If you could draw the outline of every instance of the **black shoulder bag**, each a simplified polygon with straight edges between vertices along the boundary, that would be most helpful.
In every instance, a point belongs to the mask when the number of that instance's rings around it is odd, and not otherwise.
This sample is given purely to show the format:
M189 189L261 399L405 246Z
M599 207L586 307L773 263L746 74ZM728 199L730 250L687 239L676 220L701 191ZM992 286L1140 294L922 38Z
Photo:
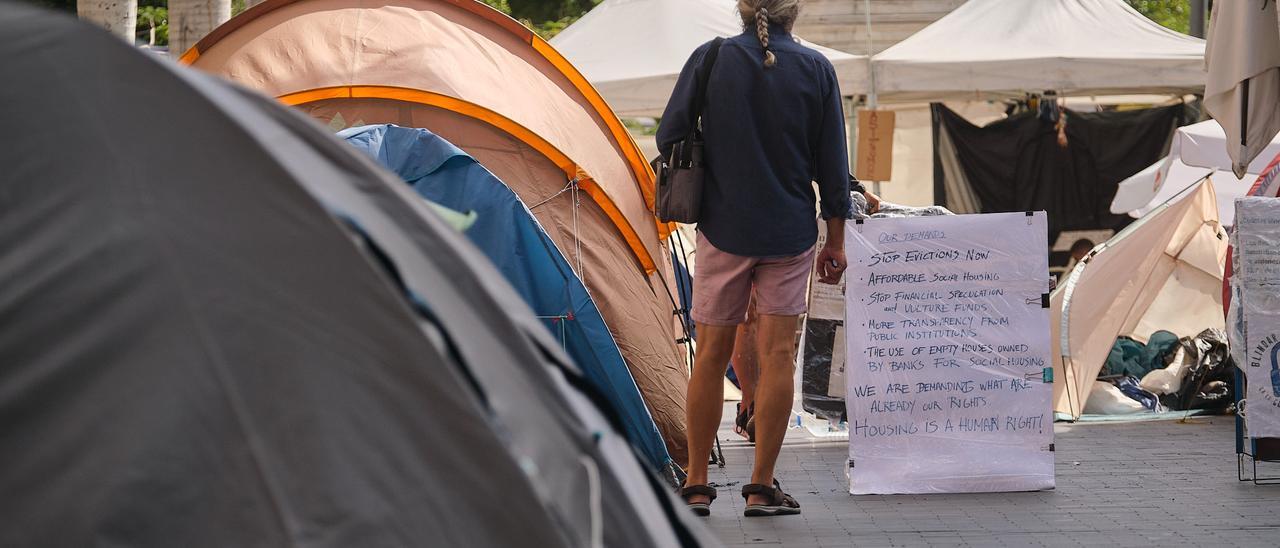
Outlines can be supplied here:
M716 38L707 53L705 59L696 76L695 103L693 107L693 128L687 137L673 146L670 156L665 162L661 157L654 161L658 179L656 194L656 215L662 222L696 223L700 216L705 177L705 145L701 125L701 112L706 99L708 81L724 38Z

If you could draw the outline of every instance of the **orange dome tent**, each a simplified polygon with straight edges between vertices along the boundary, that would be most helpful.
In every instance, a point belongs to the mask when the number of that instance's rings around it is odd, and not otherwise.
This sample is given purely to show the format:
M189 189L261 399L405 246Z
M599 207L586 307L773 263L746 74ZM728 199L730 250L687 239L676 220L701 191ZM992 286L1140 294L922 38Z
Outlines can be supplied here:
M670 275L669 256L663 242L669 230L653 216L653 174L635 143L598 94L568 62L529 29L478 1L468 0L267 0L222 25L181 57L181 61L276 97L337 129L370 123L388 123L429 129L465 150L515 191L532 210L591 291L677 464L686 460L683 420L687 367L677 343L667 282Z

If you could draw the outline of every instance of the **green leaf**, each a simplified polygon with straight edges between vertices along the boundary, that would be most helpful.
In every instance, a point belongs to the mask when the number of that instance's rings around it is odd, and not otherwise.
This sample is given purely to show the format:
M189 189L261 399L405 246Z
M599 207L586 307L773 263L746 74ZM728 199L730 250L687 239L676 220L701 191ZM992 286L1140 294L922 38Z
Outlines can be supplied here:
M1128 4L1136 10L1162 26L1183 33L1188 33L1190 29L1190 8L1188 0L1127 0Z
M508 0L481 0L486 4L508 15L512 13Z

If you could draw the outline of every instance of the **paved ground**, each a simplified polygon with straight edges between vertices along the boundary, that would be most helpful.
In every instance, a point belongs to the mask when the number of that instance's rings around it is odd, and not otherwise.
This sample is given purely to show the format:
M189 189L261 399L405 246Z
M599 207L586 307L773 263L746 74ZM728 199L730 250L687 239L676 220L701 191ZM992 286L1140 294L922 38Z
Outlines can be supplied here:
M1280 486L1257 486L1237 481L1232 417L1205 417L1184 422L1170 421L1133 424L1057 425L1057 490L1047 492L963 495L897 496L849 496L843 466L847 458L847 442L815 439L799 428L792 431L780 459L778 477L802 505L802 515L771 518L743 518L740 487L749 477L752 448L726 428L720 433L728 466L710 472L721 493L706 523L727 546L1020 546L1280 546ZM1280 465L1271 465L1274 475L1280 475Z

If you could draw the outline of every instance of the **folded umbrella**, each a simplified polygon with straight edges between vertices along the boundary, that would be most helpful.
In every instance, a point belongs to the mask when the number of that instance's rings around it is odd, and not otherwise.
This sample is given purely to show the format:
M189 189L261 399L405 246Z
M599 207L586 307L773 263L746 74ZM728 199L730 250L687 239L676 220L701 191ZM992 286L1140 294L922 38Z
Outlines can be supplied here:
M1214 3L1210 21L1210 29L1205 59L1208 74L1204 102L1206 110L1221 124L1227 135L1227 149L1237 178L1243 177L1249 164L1280 130L1280 78L1280 29L1277 25L1276 0L1236 0Z

